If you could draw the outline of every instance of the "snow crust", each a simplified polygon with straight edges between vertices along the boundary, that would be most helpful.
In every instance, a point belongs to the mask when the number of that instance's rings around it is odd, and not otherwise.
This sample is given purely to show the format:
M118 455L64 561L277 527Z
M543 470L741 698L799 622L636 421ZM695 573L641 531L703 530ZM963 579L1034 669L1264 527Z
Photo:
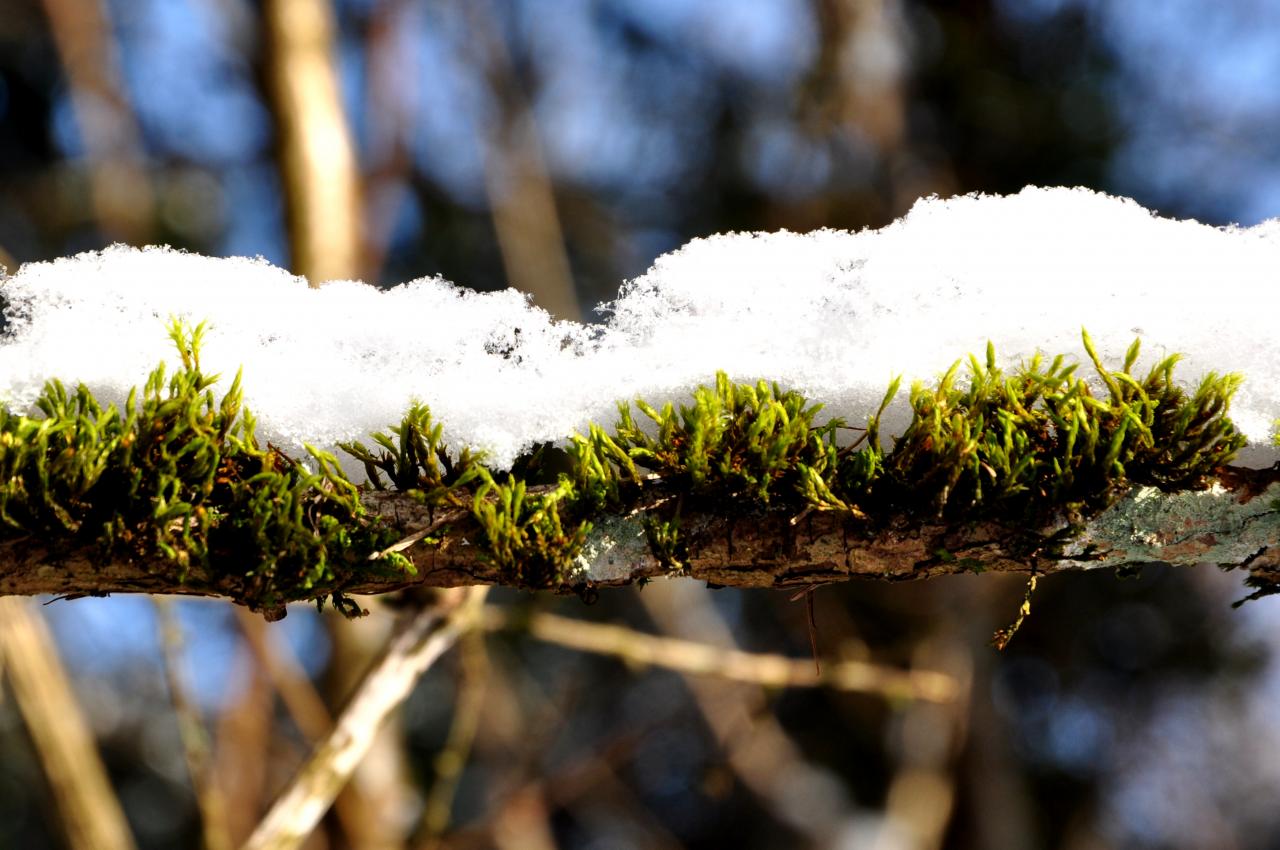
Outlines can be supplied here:
M1243 230L1160 218L1133 202L1081 189L1028 188L1016 195L923 199L902 219L880 230L731 234L698 239L658 259L646 274L625 284L598 326L554 321L519 292L474 293L440 279L422 279L384 291L356 282L330 282L318 289L261 259L215 259L159 248L122 247L26 266L0 283L8 329L0 339L0 403L25 411L48 378L84 382L102 397L119 402L160 361L177 362L164 326L171 315L210 323L202 366L221 373L224 388L243 364L246 399L266 440L296 452L306 442L323 448L396 424L412 398L428 402L452 445L482 447L501 468L536 441L560 440L589 421L613 422L617 399L681 400L721 368L738 380L773 379L827 405L826 412L859 423L875 408L893 375L932 380L957 359L994 342L1002 362L1012 365L1038 351L1083 353L1079 331L1086 326L1106 359L1118 366L1135 335L1143 339L1142 367L1173 350L1186 355L1178 373L1190 385L1211 369L1242 372L1247 379L1231 413L1252 441L1249 463L1269 463L1278 456L1269 446L1273 420L1280 415L1280 219ZM895 405L890 431L905 424L905 392Z

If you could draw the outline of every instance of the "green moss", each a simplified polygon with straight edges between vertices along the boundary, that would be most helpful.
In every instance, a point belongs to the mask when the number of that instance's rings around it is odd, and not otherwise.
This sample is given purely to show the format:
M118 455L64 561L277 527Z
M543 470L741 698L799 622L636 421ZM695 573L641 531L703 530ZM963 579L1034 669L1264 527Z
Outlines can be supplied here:
M484 554L516 584L529 587L565 587L595 517L640 513L654 557L675 572L693 555L679 529L682 513L779 513L793 518L812 510L837 511L869 531L890 520L995 518L1018 524L1056 510L1099 511L1130 483L1172 489L1203 487L1245 442L1226 415L1239 376L1207 376L1193 393L1173 384L1176 357L1164 359L1144 376L1135 376L1136 341L1118 371L1105 368L1086 333L1083 346L1105 391L1098 396L1065 358L1034 358L1006 374L989 345L984 363L971 356L964 381L957 362L933 385L918 383L910 390L912 421L890 450L880 445L879 419L899 390L895 380L865 427L852 428L838 418L818 425L821 406L773 384L735 384L722 373L680 407L645 403L619 404L619 422L611 431L593 424L567 447L524 459L500 482L471 451L450 456L427 406L415 403L398 425L372 437L373 449L355 441L341 448L364 465L371 487L409 492L429 507L467 507ZM259 444L236 382L220 401L198 363L201 329L174 325L171 331L182 365L171 377L161 365L122 410L103 408L82 385L73 392L52 381L37 403L43 416L29 419L0 409L0 538L36 533L60 546L97 545L105 558L164 556L182 577L197 562L220 589L257 608L272 609L297 598L330 599L352 613L341 589L362 577L413 568L402 555L368 560L392 542L391 532L362 509L359 488L343 475L334 456L311 449L309 466Z
M655 513L644 517L644 525L646 540L654 556L663 567L675 575L684 570L689 556L687 546L680 534L680 517L678 509L669 519Z
M96 545L105 559L163 556L174 564L180 581L197 562L218 579L231 578L233 586L224 589L256 609L274 611L290 599L331 597L335 604L351 609L339 590L325 591L358 560L388 543L387 533L366 518L356 487L341 474L332 455L309 449L315 473L275 449L259 447L250 413L242 407L239 376L219 402L209 389L218 378L201 372L198 353L204 326L189 329L175 322L170 331L183 367L167 379L163 364L152 372L140 394L133 390L122 412L113 405L103 409L82 384L73 392L51 380L35 404L44 417L30 418L0 410L0 537L35 533L57 546Z
M428 506L464 503L460 492L479 477L483 469L480 456L464 448L457 461L450 457L442 442L442 425L433 423L429 406L414 402L399 426L390 428L390 433L373 434L371 439L383 450L375 453L358 441L340 444L340 448L363 463L371 486L377 489L387 489L380 476L385 473L392 489L414 493Z
M552 488L531 493L524 481L509 475L503 483L496 482L486 469L480 475L482 482L474 495L473 514L480 527L483 545L489 558L506 574L512 576L519 584L530 587L558 587L565 584L571 567L586 540L591 524L585 520L571 521L562 518L562 514L571 516L579 499L572 482L566 477Z
M1117 488L1143 483L1171 490L1200 487L1246 443L1225 413L1241 380L1240 376L1208 374L1190 395L1172 381L1177 356L1165 358L1140 379L1131 372L1140 350L1135 340L1118 372L1105 368L1086 333L1082 342L1108 395L1096 398L1087 381L1075 375L1076 366L1057 356L1048 364L1038 355L1007 376L996 364L994 348L989 345L985 364L970 356L968 386L957 386L958 361L935 386L914 385L911 392L912 420L887 460L884 486L895 503L923 502L938 514L1018 516L1076 504L1095 510L1108 504Z

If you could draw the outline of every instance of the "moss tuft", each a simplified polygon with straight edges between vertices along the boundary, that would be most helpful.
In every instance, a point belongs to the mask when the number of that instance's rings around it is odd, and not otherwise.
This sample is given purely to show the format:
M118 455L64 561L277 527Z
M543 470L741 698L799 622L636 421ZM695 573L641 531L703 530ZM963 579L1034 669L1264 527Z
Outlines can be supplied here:
M1237 375L1208 374L1190 395L1172 381L1177 355L1165 358L1140 379L1131 372L1139 353L1139 341L1133 343L1119 372L1106 369L1085 332L1082 343L1108 393L1097 398L1086 380L1075 375L1076 367L1059 356L1047 364L1039 354L1008 376L996 364L994 346L988 346L985 364L970 356L968 387L957 386L958 361L933 388L917 383L911 390L912 421L886 462L886 484L895 502L920 501L940 515L1023 515L1078 504L1093 509L1105 507L1118 487L1141 483L1169 490L1199 488L1246 443L1225 413L1242 379Z
M292 599L331 596L336 605L344 601L340 592L324 593L350 565L386 544L387 533L366 518L356 487L342 475L333 456L309 448L316 473L274 448L258 446L252 416L242 406L239 375L226 395L216 403L210 388L218 377L200 371L199 352L203 329L173 322L169 330L183 366L167 379L163 363L152 372L141 393L131 392L122 412L112 405L104 409L82 384L73 392L51 380L35 404L44 417L32 419L0 409L0 537L36 533L61 545L95 544L106 558L143 558L159 553L174 564L181 581L195 563L214 573L214 583L255 609L273 611Z
M1065 357L1034 358L1008 373L997 366L994 348L969 361L965 381L958 361L934 385L915 384L910 391L911 423L890 450L881 445L878 422L900 387L895 380L863 429L851 429L839 418L817 425L821 406L774 384L735 384L724 374L694 392L690 405L651 405L622 403L612 431L593 424L567 447L524 459L500 482L472 451L450 456L428 406L414 403L398 426L372 436L373 449L355 441L340 447L365 466L371 488L409 492L429 507L467 508L484 553L511 582L527 587L565 587L595 517L641 513L652 554L671 571L680 571L694 552L680 530L682 513L771 513L796 517L812 510L836 511L869 530L889 521L988 518L1019 525L1059 510L1075 515L1103 509L1131 483L1171 489L1202 488L1245 442L1226 414L1240 377L1208 375L1193 392L1172 381L1177 357L1166 358L1141 377L1133 373L1140 347L1135 341L1118 371L1104 366L1086 333L1082 342L1104 391L1096 392ZM0 408L0 538L37 533L59 546L97 545L105 558L164 556L183 578L196 563L219 589L260 610L274 610L294 599L330 599L349 614L359 611L340 591L353 580L413 568L401 554L368 560L393 542L391 531L363 510L360 493L331 455L308 447L308 465L257 443L252 416L242 406L239 377L218 401L198 361L203 328L173 323L171 332L182 366L169 377L161 364L122 409L101 406L85 388L50 382L37 403L42 417L24 417ZM840 433L861 430L853 444L840 446Z
M564 477L554 488L530 492L524 481L509 475L504 483L497 482L486 469L479 474L482 482L475 492L472 510L482 532L482 543L490 559L507 575L523 586L540 588L565 586L574 561L585 543L591 524L584 520L566 521L561 514L571 515L578 496L571 481Z

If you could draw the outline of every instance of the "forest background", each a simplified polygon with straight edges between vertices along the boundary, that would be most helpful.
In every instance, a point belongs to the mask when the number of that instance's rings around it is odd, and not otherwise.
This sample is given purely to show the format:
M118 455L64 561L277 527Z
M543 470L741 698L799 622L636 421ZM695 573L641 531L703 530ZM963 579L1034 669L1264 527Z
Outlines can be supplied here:
M884 226L924 195L1016 191L1025 185L1080 185L1131 196L1166 215L1248 225L1280 213L1280 12L1269 2L1100 3L1095 0L687 0L382 0L136 0L0 0L0 262L10 267L109 245L164 243L212 255L259 255L316 279L352 276L384 286L435 273L478 290L517 286L558 316L584 319L657 256L696 236L726 231ZM818 689L773 690L627 665L507 631L467 641L426 677L310 847L641 847L1272 848L1280 831L1280 627L1276 602L1228 606L1245 592L1235 574L1149 568L1136 578L1062 574L1042 583L1032 617L1003 654L987 645L1022 599L1017 578L969 576L892 586L858 582L814 594L814 633L823 655L944 673L962 685L962 698L942 705ZM312 729L342 698L394 615L380 608L354 624L300 608L269 628L218 603L174 603L184 637L178 669L207 724L228 836L241 839L298 762ZM52 603L43 610L139 847L196 846L202 827L167 683L156 606L144 597ZM811 652L805 601L772 591L709 590L688 582L603 593L595 603L493 591L489 602L799 657ZM63 847L58 811L15 699L0 698L0 847ZM339 140L314 180L292 140L320 133ZM294 91L284 81L316 56L336 74Z

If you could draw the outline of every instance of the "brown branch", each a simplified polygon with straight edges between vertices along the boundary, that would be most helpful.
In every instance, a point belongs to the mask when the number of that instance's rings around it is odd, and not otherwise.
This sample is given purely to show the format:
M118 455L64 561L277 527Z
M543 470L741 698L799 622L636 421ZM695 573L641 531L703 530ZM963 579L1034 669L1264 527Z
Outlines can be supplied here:
M772 653L755 653L694 641L643 633L626 627L558 616L544 612L535 612L526 619L494 606L484 610L484 627L492 629L525 629L530 637L580 651L613 656L636 666L656 666L692 675L709 676L771 688L804 687L825 687L837 690L874 694L894 699L946 702L954 700L960 687L950 675L926 670L900 670L860 660L827 660L819 672L811 659L792 658Z
M541 145L536 119L517 75L497 20L494 5L486 0L474 0L464 6L475 64L485 70L492 93L501 108L485 142L485 182L502 261L509 285L531 295L535 303L560 319L582 320L582 309L576 294L561 221Z
M227 807L225 797L213 776L210 738L200 711L188 687L183 665L184 639L180 623L169 599L158 596L155 600L159 626L164 672L179 731L184 756L200 816L204 850L231 850L232 845L227 828Z
M43 0L42 4L67 77L74 114L86 155L90 203L99 227L107 237L137 245L147 242L151 232L154 201L150 182L143 158L139 127L124 89L118 52L113 39L108 6L100 0Z
M474 621L474 605L460 604L456 594L412 613L393 636L382 654L372 665L329 734L275 802L242 850L286 850L300 846L335 800L374 741L377 732L389 714L405 700L422 674L439 658Z
M785 514L744 512L736 516L691 511L682 517L680 535L690 554L680 573L717 585L744 587L804 587L862 577L901 581L958 573L990 571L1047 574L1068 569L1102 568L1121 569L1156 563L1187 566L1204 563L1248 570L1256 581L1280 585L1280 513L1272 506L1280 497L1280 469L1246 470L1232 468L1210 490L1164 493L1152 488L1133 488L1103 514L1071 525L1064 519L1034 530L996 522L896 522L879 528L834 512L811 512L795 524ZM32 535L0 543L0 595L54 594L70 598L132 592L220 596L244 603L248 595L239 576L193 567L181 582L172 564L162 558L104 563L95 547L57 548ZM522 585L485 557L468 509L431 512L406 494L370 491L362 497L366 508L407 538L435 525L440 529L432 542L420 541L402 552L415 566L416 575L355 573L312 591L316 597L335 591L374 595L414 586L451 587L484 584ZM673 572L650 551L641 516L598 518L566 586L578 589L623 585ZM283 607L263 612L270 617L283 616Z

